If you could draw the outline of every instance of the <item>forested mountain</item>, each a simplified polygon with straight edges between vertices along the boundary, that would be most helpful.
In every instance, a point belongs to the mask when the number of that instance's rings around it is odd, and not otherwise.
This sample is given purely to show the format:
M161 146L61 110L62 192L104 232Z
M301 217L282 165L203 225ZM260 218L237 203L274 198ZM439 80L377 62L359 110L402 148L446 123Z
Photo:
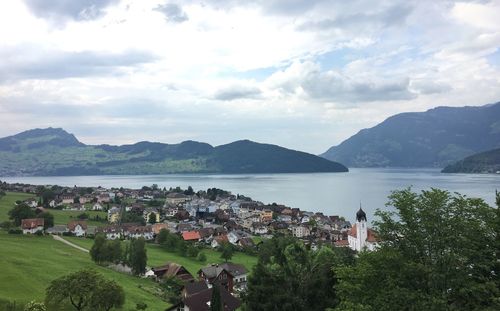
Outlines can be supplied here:
M339 145L332 147L321 156L334 161L338 161L348 166L361 167L443 167L478 152L484 151L500 147L500 103L477 107L439 107L423 112L404 113L395 115L372 128L362 130Z
M445 167L442 172L447 173L495 173L500 172L500 149L495 149L480 153L475 154L448 166Z
M245 140L215 147L205 143L190 141L186 141L179 144L168 144L148 142L140 142L135 144L118 146L104 145L86 145L78 141L75 136L61 129L48 128L31 130L0 139L0 176L25 175L85 175L108 174L157 174L180 173L283 173L306 172L346 172L347 168L341 164L310 154L292 150L273 145L257 143Z

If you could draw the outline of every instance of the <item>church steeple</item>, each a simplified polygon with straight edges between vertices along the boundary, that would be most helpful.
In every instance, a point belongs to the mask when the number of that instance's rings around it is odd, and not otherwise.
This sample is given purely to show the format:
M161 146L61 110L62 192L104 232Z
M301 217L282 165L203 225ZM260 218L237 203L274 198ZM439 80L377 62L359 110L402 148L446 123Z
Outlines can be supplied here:
M356 214L356 219L359 223L360 222L364 220L365 222L367 221L366 214L362 209L361 204L360 202L360 207Z

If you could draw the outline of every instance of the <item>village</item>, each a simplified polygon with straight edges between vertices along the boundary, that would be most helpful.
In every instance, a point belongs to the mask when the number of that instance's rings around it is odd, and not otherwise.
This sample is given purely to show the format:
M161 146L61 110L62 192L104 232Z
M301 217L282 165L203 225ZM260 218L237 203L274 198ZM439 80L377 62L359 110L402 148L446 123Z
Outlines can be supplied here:
M163 230L176 236L188 245L213 249L219 249L228 244L235 250L252 254L258 251L259 244L275 235L290 236L302 241L312 251L323 245L350 248L355 251L376 249L377 243L376 235L367 225L366 213L361 208L357 209L355 225L341 216L306 211L274 203L266 204L239 194L235 195L225 190L213 188L196 192L190 187L186 189L177 188L161 189L156 185L145 186L140 189L126 189L122 188L41 186L3 183L1 188L7 191L34 194L30 198L16 204L26 204L40 215L50 210L78 212L78 216L72 219L65 225L47 226L43 217L22 219L21 228L23 234L48 234L60 237L68 236L92 238L101 233L109 241L141 238L154 244ZM203 310L212 297L212 286L215 281L221 286L221 298L227 310L236 310L240 305L239 295L245 291L249 271L242 265L229 262L218 264L209 263L194 276L181 263L168 262L161 266L149 267L144 276L160 281L175 278L183 281L182 300L168 310ZM106 213L106 217L90 216L94 212Z

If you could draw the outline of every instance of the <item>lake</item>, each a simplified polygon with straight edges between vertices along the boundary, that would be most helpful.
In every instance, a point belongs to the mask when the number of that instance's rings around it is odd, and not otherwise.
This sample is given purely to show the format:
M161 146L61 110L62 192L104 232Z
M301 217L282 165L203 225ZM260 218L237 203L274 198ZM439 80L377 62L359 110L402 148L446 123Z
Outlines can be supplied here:
M361 203L371 222L375 209L380 208L386 208L387 197L392 190L405 188L411 186L416 190L428 189L433 187L461 193L471 197L480 197L490 204L494 204L495 196L495 189L500 189L500 175L464 174L443 174L436 169L352 168L349 173L274 174L210 175L212 174L181 175L97 176L32 177L5 177L0 179L10 183L17 182L40 185L55 184L63 186L93 186L139 188L145 185L157 184L161 187L174 187L179 186L186 189L190 184L195 190L205 189L215 187L230 191L234 194L243 194L265 203L280 203L310 211L319 211L329 215L338 215L343 216L352 221L358 208Z

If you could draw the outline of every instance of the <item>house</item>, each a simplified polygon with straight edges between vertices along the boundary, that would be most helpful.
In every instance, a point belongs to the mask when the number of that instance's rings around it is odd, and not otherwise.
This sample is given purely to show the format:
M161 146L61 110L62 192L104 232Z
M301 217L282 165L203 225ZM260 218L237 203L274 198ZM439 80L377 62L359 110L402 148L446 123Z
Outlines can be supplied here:
M228 237L227 235L220 235L215 237L214 237L211 243L211 247L214 248L220 247L223 243L227 243L229 242Z
M238 241L238 245L244 248L251 248L255 247L255 243L253 241L250 237L243 237Z
M67 226L65 225L55 225L52 227L47 229L46 232L49 234L62 235L67 232L68 232Z
M160 221L160 215L159 211L155 208L146 208L143 212L143 216L146 222L149 223L151 219L154 219L155 223L161 222Z
M177 232L183 233L181 232L189 231L193 230L193 228L191 224L187 223L179 223L177 226Z
M26 200L22 203L24 203L30 207L35 208L38 206L38 201L36 199L32 198Z
M102 193L104 194L100 194L97 198L97 202L100 203L107 203L111 202L111 198L109 194L110 193Z
M197 288L192 289L193 294L183 297L180 303L171 307L166 311L210 311L210 302L212 298L212 293L213 289L208 287L203 289L203 285L199 284L196 284ZM220 300L224 311L235 311L240 307L241 303L239 299L231 295L226 289L221 287L220 290ZM194 292L197 289L201 289L201 290Z
M167 205L165 211L165 216L168 217L173 217L178 213L179 209L177 206L173 205Z
M228 233L228 239L230 243L234 245L238 245L239 240L244 236L240 233L235 231L232 231Z
M112 207L112 208L108 210L108 222L113 223L118 223L121 217L121 209L117 207Z
M125 236L132 239L143 238L146 240L152 240L154 239L154 235L151 226L127 226L123 231L124 236Z
M201 238L201 237L198 231L186 231L182 233L182 237L184 241L194 241L196 242L200 240Z
M23 234L33 234L39 231L43 231L44 229L44 219L42 218L35 218L33 219L22 219L21 227L23 231Z
M225 263L221 264L214 264L201 268L198 272L199 278L205 281L210 288L215 283L216 283L227 290L231 293L233 293L235 289L241 290L246 288L247 276L248 272L244 266L242 265L231 263Z
M167 223L158 223L151 225L151 228L154 235L155 235L159 234L160 230L164 229L167 230L169 229L169 227Z
M106 239L113 240L122 238L123 234L123 230L121 226L113 225L110 226L100 227L96 229L96 233L103 233L106 237Z
M175 277L185 282L190 282L194 281L194 278L185 267L176 263L172 262L167 262L166 264L161 266L152 268L152 270L157 280L167 279Z
M75 196L73 194L69 193L70 194L61 194L60 197L59 197L63 205L64 204L70 204L74 203L75 199Z
M267 209L260 211L260 222L268 222L272 221L273 217L273 213L272 210Z
M348 235L348 239L349 247L354 250L360 252L358 251L364 250L373 251L378 245L377 237L374 231L368 228L367 223L366 213L362 209L360 205L360 208L356 214L356 222L354 226L350 230Z
M309 228L303 225L298 225L300 226L295 226L291 228L293 237L302 238L306 237L310 235L310 231Z
M67 226L68 232L69 232L78 237L85 236L86 234L87 229L87 225L86 221L70 221Z
M267 234L268 230L267 226L264 224L260 222L256 222L252 224L251 229L250 229L253 234Z
M91 209L95 211L102 211L104 209L102 205L100 204L102 203L97 202L94 204L93 205Z
M170 204L177 205L184 203L188 200L189 197L181 193L174 193L176 192L167 194L166 199L166 203Z
M202 228L198 230L198 232L200 235L201 239L206 240L204 241L209 241L212 237L214 233L214 229L209 227L205 227L207 228Z

